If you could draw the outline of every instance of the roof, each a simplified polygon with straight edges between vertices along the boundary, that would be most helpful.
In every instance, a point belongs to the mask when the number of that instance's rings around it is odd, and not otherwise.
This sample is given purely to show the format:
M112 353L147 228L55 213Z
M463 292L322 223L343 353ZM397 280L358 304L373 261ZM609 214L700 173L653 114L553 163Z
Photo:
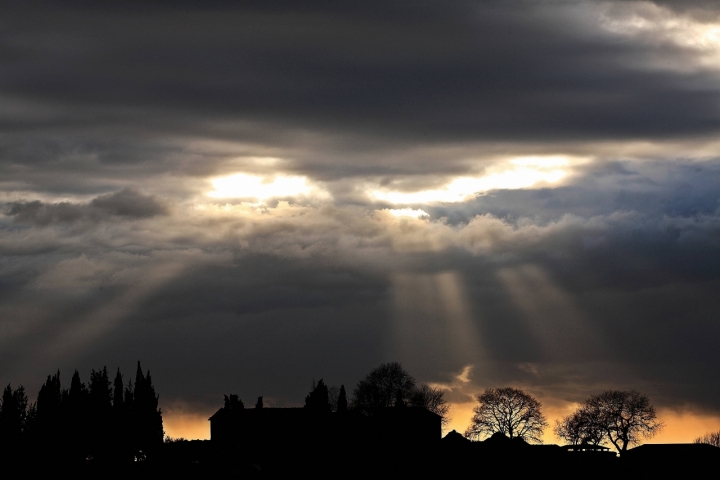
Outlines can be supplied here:
M569 451L605 451L610 450L609 447L604 446L600 445L589 444L585 443L586 444L572 444L564 445L559 448Z
M261 408L250 408L235 410L231 412L239 412L242 416L250 418L260 416L270 419L279 418L295 418L309 414L307 409L303 407L283 407L279 408L269 407ZM428 418L441 419L441 416L422 407L403 407L401 408L389 407L370 410L373 416L383 417L386 416L395 416L410 417L424 416ZM225 407L221 407L216 413L211 416L208 420L218 419L227 415ZM347 412L352 414L352 410Z
M413 407L407 406L405 407L391 407L372 409L371 412L374 415L384 416L387 415L391 416L398 415L418 416L420 415L428 417L435 417L441 420L441 416L423 407Z
M442 440L445 442L458 443L471 443L471 441L455 430L450 431Z
M635 457L642 457L646 456L661 457L679 457L683 456L692 457L705 457L720 458L720 448L708 444L686 443L679 443L677 444L645 444L631 449L625 452L622 456Z
M244 416L254 417L261 415L266 418L285 418L303 416L307 414L307 410L302 407L274 408L273 407L265 407L261 408L252 408L236 410L232 412L240 412ZM226 411L224 407L221 407L216 413L211 416L208 420L212 421L214 419L222 417L226 415Z
M672 450L695 451L707 451L720 452L720 448L708 444L694 443L675 443L671 444L644 444L627 451L668 451Z

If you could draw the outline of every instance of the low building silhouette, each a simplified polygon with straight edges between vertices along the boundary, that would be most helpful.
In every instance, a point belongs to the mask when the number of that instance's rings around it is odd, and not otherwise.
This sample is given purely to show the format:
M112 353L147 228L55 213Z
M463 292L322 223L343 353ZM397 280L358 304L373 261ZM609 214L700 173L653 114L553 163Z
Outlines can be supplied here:
M444 436L442 440L443 444L448 447L462 446L466 446L471 444L472 442L464 436L455 430L453 430Z
M720 448L708 444L689 443L685 444L645 444L628 450L621 456L624 461L638 463L647 463L656 465L671 464L675 464L679 462L686 462L691 464L709 462L716 464L720 464Z
M356 411L340 412L319 412L304 408L272 408L234 409L226 407L221 408L209 418L212 442L239 445L249 448L277 448L289 446L296 446L299 441L305 443L331 443L340 441L352 444L365 443L379 446L408 445L422 446L436 444L441 438L441 417L425 408L417 407L392 407L376 409L366 413Z
M583 443L581 444L570 444L560 447L564 450L568 452L585 453L601 453L606 452L611 453L610 448L605 446L592 444Z

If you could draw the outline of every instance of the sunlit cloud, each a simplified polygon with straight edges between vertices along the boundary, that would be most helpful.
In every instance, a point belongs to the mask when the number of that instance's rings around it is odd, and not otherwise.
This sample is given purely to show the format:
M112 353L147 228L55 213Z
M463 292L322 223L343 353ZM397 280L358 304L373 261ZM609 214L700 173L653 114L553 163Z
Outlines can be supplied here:
M373 189L369 191L369 195L376 200L402 205L448 203L457 203L469 201L479 195L492 190L523 189L541 185L551 185L556 184L568 176L572 165L577 163L565 157L549 156L547 157L521 157L512 159L488 170L486 175L477 177L465 176L455 178L440 188L410 192L386 189Z
M429 217L428 213L421 209L415 209L406 208L402 209L385 209L392 215L398 217L409 217L418 218Z
M239 173L211 180L214 190L208 193L209 197L226 199L234 198L254 199L261 202L276 198L282 198L298 196L328 197L327 192L310 184L307 178L303 176L273 175L267 176Z
M667 56L651 60L653 67L666 69L687 70L697 65L716 69L720 67L720 24L711 22L702 21L690 16L681 16L667 8L647 2L640 6L636 5L628 5L624 8L612 8L600 16L600 24L604 29L616 35L657 44L671 44L696 52L694 62L685 56L674 59Z
M472 372L473 366L474 365L466 365L460 373L455 377L460 383L465 384L470 382L470 376Z

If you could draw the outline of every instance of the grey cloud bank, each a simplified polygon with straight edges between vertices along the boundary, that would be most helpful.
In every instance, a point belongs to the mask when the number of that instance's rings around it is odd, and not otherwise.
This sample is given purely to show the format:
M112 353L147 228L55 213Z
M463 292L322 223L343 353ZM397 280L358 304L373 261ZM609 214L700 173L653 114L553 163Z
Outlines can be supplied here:
M16 223L29 223L39 225L47 225L55 223L70 223L84 220L95 222L99 222L112 217L146 218L168 214L167 207L152 196L140 194L129 187L115 193L98 196L88 204L74 204L67 202L61 202L50 204L38 201L24 202L10 202L6 210L6 215L13 217Z
M350 386L381 361L399 360L422 381L448 382L467 365L474 365L472 383L479 387L520 385L560 402L577 401L605 387L642 389L665 408L684 405L720 416L718 295L720 276L720 163L717 146L719 69L712 62L711 28L720 28L716 6L706 2L586 2L449 2L211 2L87 4L8 3L0 21L0 212L0 381L37 388L47 373L119 365L127 371L139 357L152 371L163 401L209 410L230 391L244 399L263 394L277 405L300 402L312 377ZM454 203L419 200L400 205L371 196L375 190L397 188L406 193L447 188L454 180L503 173L530 175L555 158L565 159L562 180L491 189ZM301 178L313 187L301 195L281 190L252 202L241 196L249 184L238 184L238 198L211 198L214 178L242 172L266 187L279 178ZM511 161L539 157L526 171ZM450 392L455 402L467 401L462 393Z

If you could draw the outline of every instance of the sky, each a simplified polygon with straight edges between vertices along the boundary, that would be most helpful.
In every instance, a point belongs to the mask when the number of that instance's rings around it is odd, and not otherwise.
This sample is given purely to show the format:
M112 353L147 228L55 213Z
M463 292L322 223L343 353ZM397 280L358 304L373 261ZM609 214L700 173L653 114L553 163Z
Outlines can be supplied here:
M301 406L314 378L351 390L374 366L397 360L420 381L443 389L451 405L451 428L465 430L478 392L504 386L522 388L541 400L551 421L570 412L587 397L611 388L647 393L667 428L655 441L689 441L720 426L720 7L713 1L461 1L69 1L1 1L0 30L0 384L25 385L33 396L47 375L59 369L66 383L76 368L87 382L91 369L119 367L130 379L139 360L151 371L169 435L208 438L208 418L231 392L251 406L261 394L268 406Z

